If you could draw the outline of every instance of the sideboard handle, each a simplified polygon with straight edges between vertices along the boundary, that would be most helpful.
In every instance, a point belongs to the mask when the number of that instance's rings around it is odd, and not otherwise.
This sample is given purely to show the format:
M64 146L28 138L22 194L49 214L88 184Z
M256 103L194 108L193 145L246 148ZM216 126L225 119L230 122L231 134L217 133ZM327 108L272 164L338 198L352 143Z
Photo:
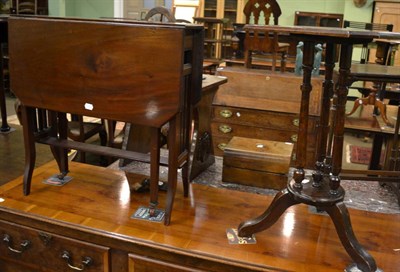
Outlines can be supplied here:
M61 258L66 260L68 267L74 270L81 271L83 271L86 267L90 266L93 262L92 258L88 257L87 256L82 258L82 260L81 265L77 266L75 266L72 264L72 260L71 255L68 251L63 251L61 255Z
M3 242L5 242L9 250L15 253L21 254L28 248L31 243L29 240L23 240L20 244L21 249L16 249L12 247L12 239L10 235L4 233Z
M226 147L226 143L220 143L219 145L218 143L218 148L223 151L224 151L225 147Z
M220 125L219 127L219 131L225 134L231 133L232 131L232 127L231 127L228 125L222 124L224 125Z
M225 109L226 110L222 110L221 109L220 114L223 118L230 118L232 115L232 111Z
M300 120L298 119L300 118L296 118L292 120L292 124L297 127L299 127Z

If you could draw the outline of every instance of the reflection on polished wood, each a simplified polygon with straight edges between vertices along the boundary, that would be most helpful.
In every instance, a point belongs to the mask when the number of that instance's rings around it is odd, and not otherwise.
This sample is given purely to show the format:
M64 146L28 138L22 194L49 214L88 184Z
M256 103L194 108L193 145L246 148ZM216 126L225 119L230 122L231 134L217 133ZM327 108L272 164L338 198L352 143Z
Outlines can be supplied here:
M71 173L73 180L62 187L45 185L42 180L58 171L56 163L51 162L35 170L32 182L32 193L28 196L22 196L22 177L0 187L0 222L4 220L22 226L28 226L43 232L79 240L115 249L111 251L111 271L128 271L128 253L147 257L166 262L173 262L207 271L341 271L351 260L340 242L329 216L311 213L306 205L297 205L288 209L282 216L269 230L256 235L257 243L253 245L230 245L225 234L226 229L237 226L237 222L257 215L272 201L271 197L192 184L190 198L184 198L182 193L178 193L174 213L174 219L168 228L163 224L131 219L129 218L140 205L146 205L148 201L148 194L130 194L127 181L123 172L72 162ZM381 214L349 209L354 230L357 234L359 240L373 255L379 267L386 272L395 272L400 265L399 237L400 215ZM14 255L14 263L9 261L10 255L5 244L0 244L0 264L16 265ZM160 194L160 203L164 202L165 194ZM178 191L182 192L182 185L178 184ZM23 258L19 258L17 262L23 262ZM118 259L118 265L112 262Z

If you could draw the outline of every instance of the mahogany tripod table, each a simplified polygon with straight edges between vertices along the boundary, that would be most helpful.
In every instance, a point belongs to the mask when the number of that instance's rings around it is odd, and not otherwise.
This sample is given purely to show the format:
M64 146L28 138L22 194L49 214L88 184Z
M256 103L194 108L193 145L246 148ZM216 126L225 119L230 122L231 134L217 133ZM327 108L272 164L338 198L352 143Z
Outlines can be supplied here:
M290 206L302 203L313 206L328 213L334 224L338 235L345 249L355 263L346 268L350 271L362 271L367 272L379 270L374 259L362 246L357 240L353 231L348 210L343 201L344 199L345 191L340 185L341 180L340 176L342 165L342 156L344 133L345 109L348 91L349 78L352 58L353 45L367 43L377 38L392 39L400 39L400 33L357 30L337 28L325 28L301 26L286 27L282 26L268 26L246 25L245 30L278 32L280 34L287 34L291 38L304 42L303 61L303 81L301 87L302 96L300 110L300 120L297 147L297 165L293 175L293 179L288 182L287 187L277 194L271 204L261 216L244 222L239 225L239 236L248 236L271 227ZM308 123L310 91L312 91L311 78L314 60L314 46L318 43L326 43L325 68L325 78L323 86L323 97L321 103L320 127L318 133L317 151L315 169L311 177L306 177L304 168L306 161ZM340 49L339 74L337 83L334 89L333 75L335 50L338 45ZM333 103L329 103L332 97Z

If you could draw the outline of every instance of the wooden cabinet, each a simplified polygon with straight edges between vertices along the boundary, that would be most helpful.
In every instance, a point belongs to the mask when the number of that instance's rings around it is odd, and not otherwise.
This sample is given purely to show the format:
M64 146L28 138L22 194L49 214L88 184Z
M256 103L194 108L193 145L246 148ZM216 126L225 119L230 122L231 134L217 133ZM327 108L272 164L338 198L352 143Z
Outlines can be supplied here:
M342 27L343 23L343 14L320 13L318 12L307 12L297 11L296 10L295 15L294 25L314 26L329 27Z
M243 11L246 0L205 0L200 2L200 16L204 17L208 17L222 19L226 21L222 29L222 33L221 37L223 42L215 45L215 55L224 58L232 56L230 41L233 33L233 23L244 23L244 16ZM217 32L217 36L219 36Z
M26 7L35 7L36 9L36 14L41 15L48 15L48 0L12 0L12 12L10 13L19 13L22 9L22 13L27 13L23 11Z
M291 165L296 165L296 146L299 123L298 117L301 95L299 88L301 81L301 77L297 77L292 74L267 74L263 71L232 68L220 69L219 74L228 77L228 83L220 87L213 102L212 129L212 136L215 155L223 156L223 150L225 146L233 136L285 142L290 142L294 144L294 148ZM318 119L320 112L319 106L321 97L322 77L312 79L313 87L310 100L310 114L307 147L307 167L313 167L316 148Z
M400 1L374 1L373 18L373 23L386 24L393 24L393 32L400 32ZM395 55L394 66L400 66L400 54L398 51ZM375 50L372 49L370 55L370 59L374 59L375 54Z
M200 12L201 16L205 17L224 18L230 19L227 25L228 28L232 28L234 23L244 23L244 18L243 9L245 4L245 0L205 0L201 1Z

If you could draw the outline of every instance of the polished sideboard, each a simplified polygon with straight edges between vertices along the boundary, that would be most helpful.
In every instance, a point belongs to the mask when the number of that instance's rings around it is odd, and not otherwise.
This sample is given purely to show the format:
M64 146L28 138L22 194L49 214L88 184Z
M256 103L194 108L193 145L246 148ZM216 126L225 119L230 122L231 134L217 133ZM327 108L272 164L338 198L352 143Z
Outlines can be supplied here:
M131 193L125 172L80 163L72 162L71 172L72 180L63 186L55 186L43 183L43 180L57 172L57 164L53 161L38 168L34 173L32 184L32 193L28 196L22 196L22 176L0 187L0 267L2 272L34 272L73 271L68 264L84 271L105 272L161 271L165 272L188 271L233 271L237 272L260 271L315 271L332 272L342 270L349 259L328 216L311 212L306 205L298 205L292 208L269 230L256 234L256 244L230 244L225 231L229 228L236 228L241 220L257 215L272 200L271 196L242 192L191 183L192 199L182 197L182 184L179 184L174 219L169 226L156 222L130 218L139 207L148 203L148 193ZM350 209L353 225L358 232L358 238L368 248L373 248L377 262L384 271L391 271L400 265L399 253L393 250L398 247L400 215L375 213ZM131 173L129 179L140 181L144 176ZM164 201L166 195L162 193L159 200Z

